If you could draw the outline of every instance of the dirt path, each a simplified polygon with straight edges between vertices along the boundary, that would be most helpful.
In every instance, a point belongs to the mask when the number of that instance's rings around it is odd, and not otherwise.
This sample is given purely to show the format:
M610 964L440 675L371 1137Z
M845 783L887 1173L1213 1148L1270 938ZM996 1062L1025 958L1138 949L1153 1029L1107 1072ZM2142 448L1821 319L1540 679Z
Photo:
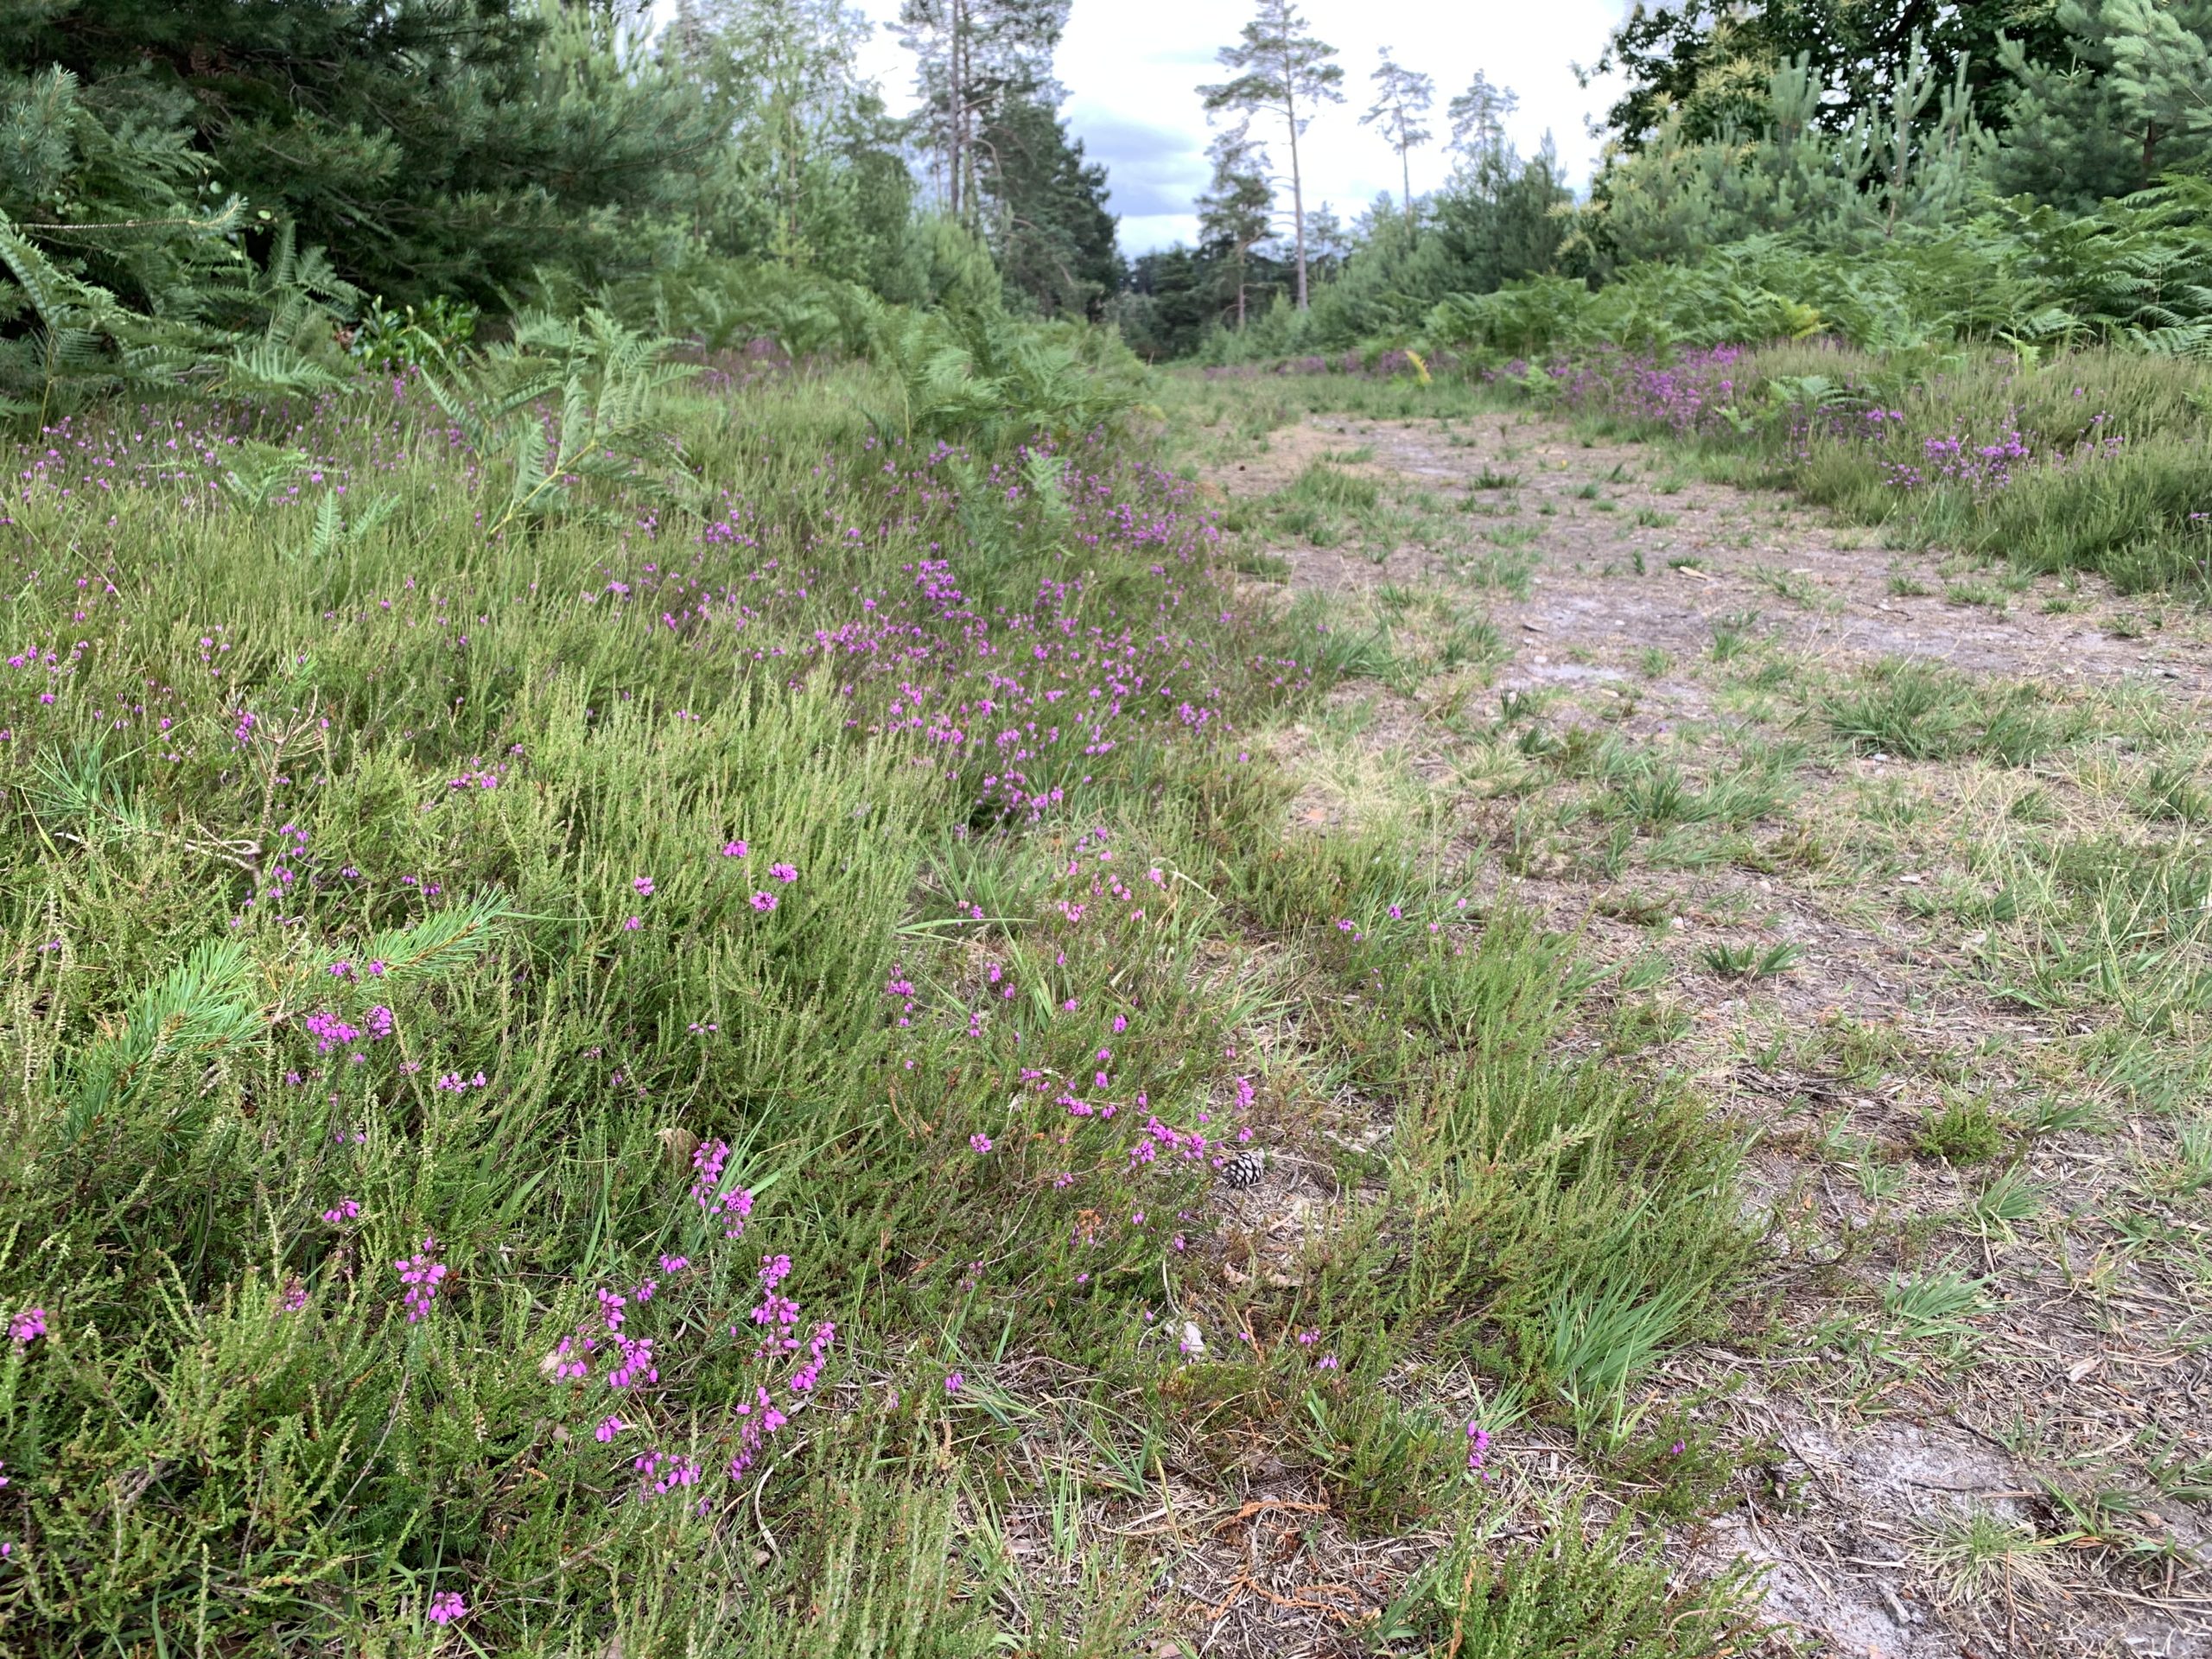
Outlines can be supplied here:
M1722 1497L1670 1539L1686 1568L1761 1563L1769 1613L1810 1651L1928 1659L2087 1654L2212 1655L2212 882L2200 768L2212 696L2212 632L2178 607L1896 550L1777 497L1700 480L1656 449L1584 442L1564 426L1504 416L1457 426L1316 419L1222 460L1211 474L1291 592L1326 594L1341 627L1373 627L1389 642L1384 664L1275 744L1306 781L1294 811L1320 834L1383 816L1426 825L1436 849L1627 970L1599 1044L1643 1065L1688 1071L1746 1144L1745 1198L1769 1235L1763 1292L1729 1341L1678 1356L1656 1392L1725 1423L1742 1463ZM1522 1449L1572 1484L1573 1448L1548 1439ZM1346 478L1337 519L1306 509Z

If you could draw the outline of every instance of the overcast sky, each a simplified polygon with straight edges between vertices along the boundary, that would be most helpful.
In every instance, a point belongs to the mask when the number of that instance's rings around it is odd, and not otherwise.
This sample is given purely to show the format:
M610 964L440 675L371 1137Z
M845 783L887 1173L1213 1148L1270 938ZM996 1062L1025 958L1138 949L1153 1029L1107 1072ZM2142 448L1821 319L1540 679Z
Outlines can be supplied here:
M1373 101L1369 77L1383 47L1436 81L1437 107L1429 125L1441 136L1445 101L1465 87L1477 68L1519 93L1522 106L1508 127L1523 151L1551 132L1571 183L1586 184L1599 148L1585 124L1617 95L1608 84L1579 87L1570 65L1594 61L1627 3L1624 0L1307 0L1301 7L1316 35L1337 48L1345 72L1346 105L1325 109L1301 143L1309 204L1326 200L1348 221L1381 191L1399 192L1397 157L1376 128L1361 127L1357 118ZM1107 164L1123 250L1132 255L1196 237L1192 202L1210 178L1204 152L1211 133L1195 86L1224 78L1214 53L1235 39L1253 10L1249 0L1077 0L1058 55L1058 73L1071 94L1064 112L1090 157ZM912 106L912 58L880 29L863 57L898 111ZM1413 156L1415 192L1433 188L1446 171L1440 145ZM895 17L899 0L857 0L879 23ZM1268 133L1279 167L1287 158L1279 137Z

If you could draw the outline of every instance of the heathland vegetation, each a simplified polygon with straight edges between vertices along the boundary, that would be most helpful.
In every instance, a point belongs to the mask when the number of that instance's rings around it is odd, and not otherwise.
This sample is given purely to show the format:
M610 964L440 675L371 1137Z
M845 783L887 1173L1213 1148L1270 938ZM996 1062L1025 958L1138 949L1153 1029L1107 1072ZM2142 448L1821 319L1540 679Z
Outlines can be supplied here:
M1739 1508L1787 1536L1808 1510L1810 1434L2005 1373L1990 1323L2057 1229L2056 1273L2156 1376L2191 1376L2203 1351L2207 935L2201 735L2155 694L1884 662L1821 671L1754 608L1523 683L1503 621L1538 583L1750 584L1817 620L1827 578L1676 538L1685 511L1726 518L1729 548L1815 531L1713 481L1785 489L1945 568L1945 600L2000 614L2043 578L2051 617L2130 594L2126 635L2182 634L2212 588L2212 16L2203 3L1637 10L1609 48L1630 84L1589 197L1505 137L1513 96L1480 75L1448 105L1452 178L1344 226L1307 198L1299 146L1346 71L1282 0L1224 48L1202 245L1128 262L1052 72L1065 0L907 0L917 108L897 118L855 65L863 22L831 0L690 0L666 16L555 0L37 0L0 37L0 411L13 428L0 511L0 1648L28 1653L1084 1655L1310 1652L1724 1656L1834 1612L1775 1600L1711 1528ZM1935 1615L1995 1650L2177 1630L2202 1604L2202 1429L2125 1401L2101 1453L1987 1430L2050 1495L1854 1543L1923 1562ZM1910 955L1897 1007L1838 930L1786 931L1762 906L1857 904L1904 874L1912 920L1963 942ZM1365 118L1409 186L1434 89L1386 56ZM1715 1081L1743 1076L1785 1103L1759 1117ZM1638 725L1629 677L1681 713ZM1942 600L1893 564L1884 601Z

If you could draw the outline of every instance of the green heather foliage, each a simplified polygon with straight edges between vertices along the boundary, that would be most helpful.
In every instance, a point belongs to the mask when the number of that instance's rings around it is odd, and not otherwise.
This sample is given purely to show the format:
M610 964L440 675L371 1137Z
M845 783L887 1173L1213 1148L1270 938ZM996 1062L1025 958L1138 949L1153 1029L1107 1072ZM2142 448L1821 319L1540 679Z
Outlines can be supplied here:
M1106 378L935 321L879 367L760 371L720 358L674 378L650 340L592 316L518 321L511 344L442 377L399 372L305 404L156 405L65 419L10 473L12 652L0 665L0 1618L26 1655L117 1646L420 1650L444 1632L505 1652L1125 1652L1144 1629L1145 1572L1107 1554L1036 1578L991 1540L1016 1441L1052 1420L1128 1497L1262 1439L1311 1473L1354 1528L1398 1529L1479 1497L1459 1426L1376 1391L1418 1344L1594 1434L1669 1344L1713 1325L1746 1261L1725 1145L1681 1094L1554 1055L1593 983L1564 946L1382 846L1287 836L1282 782L1240 748L1239 729L1328 683L1335 637L1239 605L1189 486L1095 423ZM1213 1179L1270 1076L1232 1051L1281 989L1223 967L1255 935L1311 952L1321 976L1306 1039L1319 1062L1403 1098L1408 1132L1306 1281L1226 1291L1210 1220ZM1531 1605L1563 1631L1628 1629L1643 1613L1564 1587ZM1004 395L924 399L948 352ZM1046 1403L1018 1381L1038 1365L1077 1382ZM1065 423L1058 447L1005 435Z

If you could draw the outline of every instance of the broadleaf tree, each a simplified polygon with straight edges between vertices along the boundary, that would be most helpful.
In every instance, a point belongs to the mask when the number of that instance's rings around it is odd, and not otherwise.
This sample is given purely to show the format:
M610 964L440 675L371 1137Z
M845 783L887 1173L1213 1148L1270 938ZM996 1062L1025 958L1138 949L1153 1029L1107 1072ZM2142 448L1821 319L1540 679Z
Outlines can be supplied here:
M910 211L911 181L898 152L898 124L887 115L878 90L858 70L857 54L872 28L864 16L841 0L683 0L664 44L698 89L729 139L734 181L709 237L720 249L855 279L874 276L897 251Z
M1816 90L1815 117L1822 127L1840 130L1909 68L1916 52L1925 57L1939 81L1949 84L1964 64L1969 102L1985 124L2000 119L2014 85L1998 61L1998 45L2007 35L2021 40L2032 61L2050 57L2065 35L2046 0L1637 0L1595 63L1578 72L1586 86L1600 73L1618 73L1628 84L1606 116L1606 125L1624 149L1641 149L1674 116L1678 142L1715 138L1725 127L1753 130L1766 118L1770 77L1778 67L1803 60Z
M1288 144L1297 308L1304 311L1309 305L1307 228L1299 141L1322 104L1344 102L1342 67L1333 61L1337 49L1309 33L1306 21L1289 0L1259 0L1255 15L1243 28L1238 44L1221 48L1217 60L1233 73L1229 80L1199 87L1209 113L1236 111L1248 118L1262 115L1281 120Z

